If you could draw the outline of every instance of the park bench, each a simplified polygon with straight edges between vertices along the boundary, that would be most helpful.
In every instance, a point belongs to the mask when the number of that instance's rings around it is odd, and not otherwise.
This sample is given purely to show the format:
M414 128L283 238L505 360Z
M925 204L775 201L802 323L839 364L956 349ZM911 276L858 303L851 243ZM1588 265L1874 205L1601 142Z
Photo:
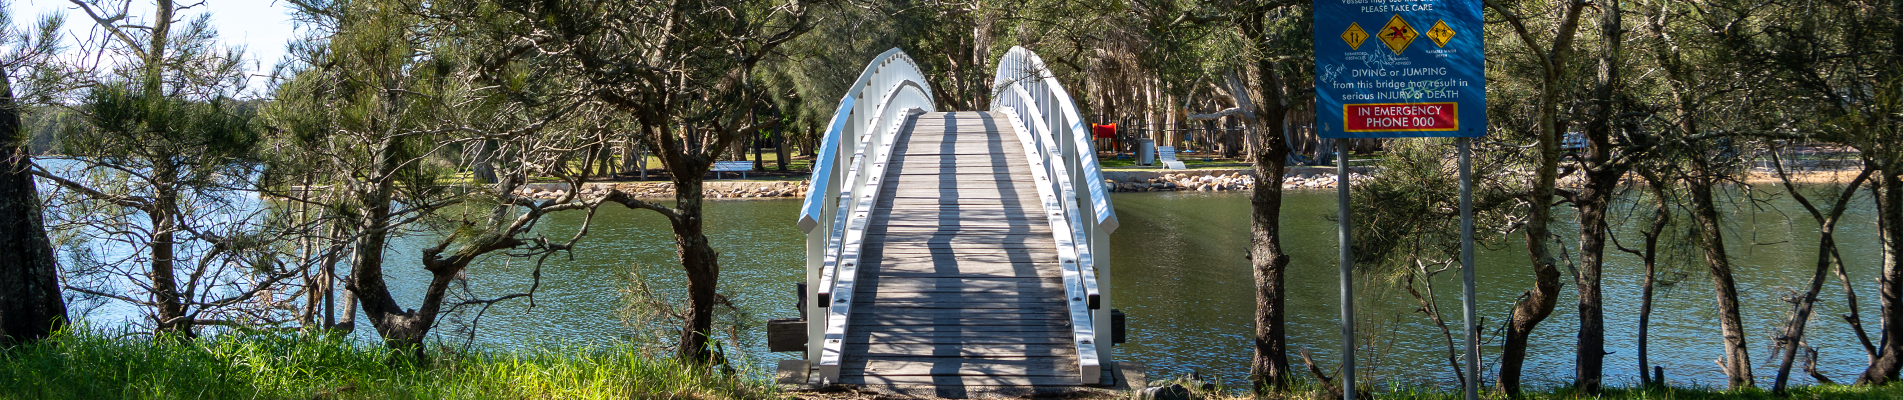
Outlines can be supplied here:
M1562 151L1567 152L1576 152L1585 149L1587 144L1585 139L1582 134L1575 132L1569 132L1564 135L1561 144Z
M1176 151L1173 146L1158 146L1157 149L1159 157L1160 163L1169 169L1174 170L1179 170L1186 169L1185 164L1177 159Z
M716 161L714 165L711 169L711 172L715 173L715 180L720 178L719 172L739 172L745 180L747 172L753 170L754 163L751 161L746 161Z

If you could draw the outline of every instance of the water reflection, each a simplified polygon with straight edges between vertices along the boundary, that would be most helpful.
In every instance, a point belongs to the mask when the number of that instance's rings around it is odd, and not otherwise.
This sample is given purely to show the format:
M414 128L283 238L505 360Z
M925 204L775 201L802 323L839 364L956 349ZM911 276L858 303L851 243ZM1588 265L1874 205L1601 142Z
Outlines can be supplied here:
M1168 378L1195 371L1239 386L1248 375L1254 282L1247 258L1249 209L1246 193L1119 193L1114 198L1122 227L1113 238L1112 306L1129 314L1129 343L1115 347L1115 359L1146 363L1151 377ZM570 254L549 258L534 302L512 301L490 308L475 331L473 345L500 348L555 344L586 345L629 340L630 329L617 314L629 273L638 267L651 285L678 298L683 285L669 229L661 217L649 211L604 206L589 236ZM721 289L759 325L766 318L796 318L794 283L803 278L803 234L793 225L799 203L793 200L707 202L707 232L721 255ZM1784 199L1729 215L1751 351L1761 380L1776 372L1769 346L1789 307L1779 299L1804 285L1814 261L1815 228ZM1310 349L1326 371L1336 366L1338 345L1335 223L1325 219L1335 206L1333 191L1290 192L1286 201L1285 246L1292 252L1288 288L1290 351ZM1401 291L1362 286L1362 380L1452 387L1455 379L1438 332ZM1671 259L1664 270L1687 274L1684 282L1661 290L1654 318L1652 358L1675 384L1723 385L1725 379L1712 361L1722 353L1709 281L1693 259ZM1635 257L1613 252L1605 276L1608 355L1606 377L1610 384L1635 384L1638 379L1634 347L1641 265ZM1498 357L1497 330L1515 297L1531 286L1527 262L1516 240L1478 254L1480 311L1491 334L1486 359ZM1847 312L1833 281L1823 294L1809 334L1821 353L1820 371L1841 381L1850 381L1865 362L1860 346L1838 316ZM1570 379L1575 316L1571 288L1567 288L1554 315L1535 331L1527 373L1531 385L1559 385ZM1858 201L1843 223L1840 240L1853 283L1863 295L1866 320L1875 316L1875 274L1879 268L1873 216L1867 201ZM467 272L471 291L485 296L524 291L532 285L533 263L492 256L473 264ZM419 252L433 237L400 238L387 260L391 288L405 307L416 307L428 275L418 265ZM766 353L762 331L738 339L740 354L760 373L796 353ZM583 216L578 213L553 215L537 229L549 237L568 237ZM462 344L471 314L444 322L436 331L445 343ZM1438 277L1443 309L1458 310L1457 273ZM374 344L374 331L360 318L359 338ZM1617 227L1623 238L1637 238L1634 225ZM1794 383L1809 384L1809 377L1793 373ZM1577 233L1561 232L1571 246Z
M1252 273L1247 259L1249 209L1247 195L1227 193L1128 193L1115 198L1122 227L1113 238L1116 304L1130 316L1132 342L1118 348L1120 358L1147 363L1151 376L1172 377L1195 371L1239 385L1247 378L1253 310ZM1815 262L1815 226L1806 216L1779 211L1797 209L1782 197L1766 206L1728 214L1733 252L1756 375L1765 382L1777 368L1769 348L1789 309L1783 297L1805 286ZM1334 211L1333 191L1290 192L1285 203L1284 243L1291 253L1287 298L1290 352L1309 348L1326 372L1338 365L1340 346L1335 228L1325 217ZM1370 288L1364 281L1359 305L1361 381L1453 387L1457 381L1438 331L1405 293L1394 289ZM1711 284L1695 259L1665 259L1660 270L1687 276L1680 284L1660 289L1653 319L1651 357L1673 383L1723 387L1725 379L1713 361L1722 353ZM1607 340L1606 380L1613 384L1637 384L1636 334L1642 266L1639 258L1610 250L1604 280ZM1484 370L1497 367L1499 329L1516 297L1531 287L1529 268L1518 238L1477 253L1478 301L1489 339L1483 352ZM1526 374L1530 385L1563 385L1573 376L1572 345L1577 328L1575 297L1569 279L1554 314L1534 332ZM1853 334L1837 315L1848 313L1834 281L1822 293L1807 341L1820 350L1820 372L1846 382L1861 372L1866 359ZM1867 320L1878 311L1872 300L1880 259L1870 203L1860 200L1846 216L1838 237L1853 283L1863 295L1862 310ZM1441 306L1458 327L1458 274L1437 275ZM1555 229L1576 249L1577 229L1563 224ZM1625 224L1614 228L1627 240L1637 240L1636 226ZM1811 379L1798 372L1792 382L1807 385Z

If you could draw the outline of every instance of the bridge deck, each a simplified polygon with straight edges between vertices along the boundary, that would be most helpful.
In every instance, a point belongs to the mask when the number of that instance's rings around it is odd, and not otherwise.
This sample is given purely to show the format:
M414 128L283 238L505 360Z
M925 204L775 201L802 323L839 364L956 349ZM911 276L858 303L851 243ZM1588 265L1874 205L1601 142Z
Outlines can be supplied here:
M840 368L841 383L868 385L1069 386L1081 384L1055 241L1034 186L1018 183L1034 175L1013 129L1004 117L987 111L921 114L910 128L899 135L867 233L861 268Z

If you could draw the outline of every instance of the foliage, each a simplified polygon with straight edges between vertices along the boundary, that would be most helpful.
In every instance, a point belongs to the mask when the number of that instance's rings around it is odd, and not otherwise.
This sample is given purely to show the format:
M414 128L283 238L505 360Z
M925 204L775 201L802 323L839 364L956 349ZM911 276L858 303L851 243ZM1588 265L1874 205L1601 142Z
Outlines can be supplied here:
M1389 153L1375 166L1380 172L1356 182L1351 192L1350 221L1354 225L1355 265L1372 275L1399 279L1392 271L1413 270L1416 261L1434 264L1457 259L1460 249L1458 172L1451 139L1396 139L1388 145ZM1481 152L1474 160L1474 207L1476 219L1476 244L1498 243L1507 233L1483 228L1508 226L1517 202L1512 194L1524 190L1522 182L1505 179L1507 166L1496 152Z
M244 332L187 340L158 340L149 336L80 330L63 332L38 343L5 349L0 355L0 399L103 398L144 399L301 399L320 398L509 399L534 398L595 399L760 399L780 398L769 383L751 379L742 374L725 374L682 365L672 359L647 357L638 347L625 343L596 347L547 347L516 350L481 350L465 353L432 350L424 361L394 351L333 336L304 337L260 332Z
M237 311L241 303L294 272L274 265L248 265L262 248L251 238L260 230L239 193L252 186L259 136L253 121L256 105L236 99L246 86L240 51L220 47L207 15L186 19L175 14L179 7L169 2L157 2L148 21L128 16L130 3L107 2L79 4L95 22L97 37L83 48L86 56L59 65L71 102L62 105L77 116L58 136L62 162L37 165L34 174L56 185L48 205L55 228L90 241L62 243L69 246L121 246L141 254L100 263L106 268L69 270L68 286L88 295L116 299L144 308L154 329L189 332L197 324L225 324L274 319L270 310Z

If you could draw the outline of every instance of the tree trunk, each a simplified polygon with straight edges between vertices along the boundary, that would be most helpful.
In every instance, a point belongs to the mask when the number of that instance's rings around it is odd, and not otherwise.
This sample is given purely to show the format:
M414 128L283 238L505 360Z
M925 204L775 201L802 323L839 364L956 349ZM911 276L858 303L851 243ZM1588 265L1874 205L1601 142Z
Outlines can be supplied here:
M486 184L495 183L499 180L495 170L494 161L497 144L492 140L485 140L480 142L477 155L473 161L471 166L472 174L478 183Z
M604 140L597 146L596 157L598 167L594 175L599 176L612 178L615 170L613 163L612 149L608 142Z
M1773 393L1784 393L1790 370L1805 333L1806 326L1824 281L1828 276L1832 263L1831 248L1835 247L1833 226L1820 227L1819 252L1816 268L1807 291L1795 306L1791 318L1787 323L1786 329L1778 340L1782 354L1778 372L1773 383Z
M1752 387L1754 383L1742 320L1736 284L1724 242L1721 221L1715 205L1713 192L1716 181L1702 156L1691 162L1692 176L1689 180L1692 214L1697 230L1697 243L1703 252L1704 259L1714 284L1719 310L1719 322L1725 342L1724 359L1721 360L1722 368L1728 377L1728 388L1733 389Z
M635 147L640 145L637 141L630 139L621 141L620 152L619 174L631 174L640 164L636 158Z
M758 171L765 171L765 166L764 165L762 144L757 133L744 140L752 148L754 160L753 165L753 170Z
M1586 184L1577 195L1575 201L1580 232L1580 263L1576 277L1579 326L1577 333L1575 387L1585 393L1596 394L1600 392L1603 379L1605 344L1602 279L1608 231L1607 212L1616 187L1627 171L1623 162L1612 160L1612 135L1614 112L1614 91L1619 82L1622 32L1619 0L1601 1L1601 50L1594 92L1594 114L1587 125L1586 135L1589 142L1584 159Z
M815 157L819 142L823 139L819 137L819 129L816 124L808 124L805 135L799 150L802 157Z
M10 79L5 70L0 70L0 136L7 138L4 159L0 159L0 254L7 255L0 258L0 345L32 341L48 336L65 322L67 316L58 281L59 271L52 246L46 236L40 199L31 171L32 160L16 103L11 92Z
M1837 252L1834 236L1834 227L1848 207L1848 202L1871 172L1868 166L1845 187L1832 208L1826 211L1817 209L1795 185L1786 174L1774 150L1773 159L1785 187L1795 201L1799 202L1819 224L1818 260L1808 290L1797 302L1783 334L1777 339L1779 348L1783 353L1772 391L1779 394L1783 393L1798 350L1802 345L1807 324L1824 282L1828 278L1833 265L1841 262L1834 257Z
M987 107L990 103L988 99L989 71L990 53L993 42L993 36L992 31L998 18L996 10L985 10L983 2L972 2L971 14L974 19L971 41L970 61L969 66L971 70L970 93L972 97L971 105L975 108Z
M1576 278L1578 298L1579 325L1576 346L1576 374L1575 387L1586 393L1598 393L1601 387L1605 348L1605 326L1601 282L1609 227L1606 220L1611 197L1615 189L1623 168L1588 171L1586 187L1579 193L1577 207L1580 226L1580 263Z
M1880 279L1879 295L1883 331L1879 336L1879 357L1859 377L1858 382L1863 384L1882 385L1896 380L1903 365L1903 326L1903 265L1899 265L1899 251L1903 251L1903 171L1896 170L1901 166L1885 162L1879 175L1877 203L1879 215L1880 236L1884 250L1883 267Z
M1556 193L1557 166L1560 157L1557 115L1558 90L1553 83L1559 81L1559 71L1549 71L1541 91L1539 139L1537 144L1539 153L1532 195L1526 200L1531 204L1524 232L1526 246L1535 278L1535 286L1516 301L1506 329L1497 384L1500 390L1511 396L1519 396L1523 370L1529 338L1534 328L1551 314L1555 307L1561 286L1560 275L1549 242L1553 237L1548 225L1552 222L1551 205Z
M1260 148L1254 150L1253 166L1258 178L1251 200L1252 212L1250 257L1253 270L1256 296L1254 342L1251 369L1251 379L1258 393L1286 391L1293 377L1287 358L1285 320L1287 313L1285 279L1289 257L1281 246L1280 227L1283 198L1282 186L1289 147L1284 137L1286 110L1285 85L1274 62L1265 59L1256 61L1254 78L1245 86L1230 81L1239 107L1253 114L1255 121L1251 121ZM1267 9L1242 14L1237 22L1240 33L1258 46L1266 47L1269 42ZM1266 58L1269 49L1259 49Z
M1509 396L1519 396L1528 340L1533 329L1553 312L1562 285L1549 242L1554 238L1549 227L1552 220L1551 209L1556 192L1557 167L1561 154L1559 150L1560 130L1558 103L1562 94L1568 64L1585 2L1573 2L1566 5L1557 20L1550 50L1543 50L1539 86L1537 133L1538 156L1531 196L1525 199L1531 205L1524 231L1527 250L1536 284L1516 302L1506 327L1497 386ZM1523 33L1520 37L1527 47L1538 49L1546 46ZM1517 29L1524 30L1525 20L1508 20ZM1501 7L1498 3L1489 2L1488 7Z
M185 313L184 294L179 292L175 268L177 263L176 246L177 218L174 212L177 208L177 191L170 182L154 182L155 201L151 209L143 210L148 214L152 232L149 254L151 258L148 277L151 281L151 299L156 305L156 320L155 333L176 333L192 336L192 321ZM166 179L177 176L176 168L162 161L152 174L157 179Z
M1265 385L1278 391L1285 390L1292 376L1287 359L1285 318L1287 314L1285 280L1289 257L1281 246L1280 237L1281 208L1283 200L1282 183L1286 170L1287 142L1276 139L1281 136L1275 132L1281 113L1272 111L1273 107L1266 107L1264 113L1272 120L1262 122L1264 148L1258 151L1253 163L1255 171L1259 179L1252 194L1251 257L1256 289L1255 336L1255 348L1250 375L1260 391ZM1280 89L1263 85L1264 93Z
M671 222L675 234L677 250L688 280L688 300L689 306L679 342L678 355L681 359L699 362L709 360L713 355L708 347L716 297L719 273L718 252L714 250L704 233L702 220L703 206L702 180L699 174L674 174L679 217Z
M773 143L775 147L777 170L783 172L788 170L789 154L785 132L787 128L775 128L772 133Z
M362 305L362 311L388 347L395 349L410 349L420 354L423 335L428 326L418 326L417 321L398 304L388 288L383 274L384 252L387 245L393 195L394 176L400 162L394 153L397 147L396 138L385 138L373 158L377 164L377 173L366 183L371 186L368 193L362 193L365 200L360 228L365 230L356 243L356 251L347 287Z
M1653 173L1642 173L1655 199L1653 219L1649 229L1643 232L1644 240L1640 255L1643 263L1645 276L1642 285L1642 295L1638 325L1638 332L1636 356L1642 386L1650 387L1664 384L1652 379L1649 357L1649 327L1654 301L1656 277L1657 246L1664 229L1670 221L1669 209L1670 205L1665 194L1665 182Z

